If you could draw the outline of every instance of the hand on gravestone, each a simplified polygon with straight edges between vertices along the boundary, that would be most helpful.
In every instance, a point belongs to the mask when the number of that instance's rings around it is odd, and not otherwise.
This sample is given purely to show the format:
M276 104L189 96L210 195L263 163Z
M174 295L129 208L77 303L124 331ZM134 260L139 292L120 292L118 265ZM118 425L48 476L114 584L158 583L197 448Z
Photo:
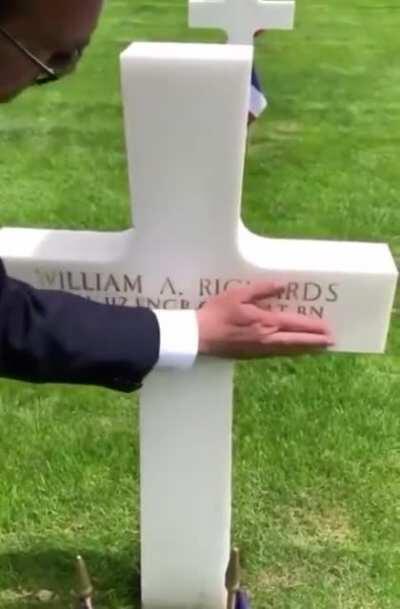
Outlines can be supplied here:
M243 359L258 358L270 355L287 355L314 352L334 345L334 341L327 324L320 319L316 320L300 314L270 311L263 308L263 301L269 298L279 296L284 289L282 285L270 282L258 282L248 286L229 290L223 294L212 298L198 311L199 335L199 353L228 358Z

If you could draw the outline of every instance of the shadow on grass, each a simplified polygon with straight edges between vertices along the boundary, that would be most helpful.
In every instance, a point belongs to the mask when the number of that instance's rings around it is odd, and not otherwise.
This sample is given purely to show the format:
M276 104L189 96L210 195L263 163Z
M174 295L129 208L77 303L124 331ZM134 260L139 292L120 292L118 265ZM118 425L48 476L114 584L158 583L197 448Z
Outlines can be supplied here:
M44 609L66 609L75 606L74 589L76 585L75 566L76 552L50 548L40 548L22 552L0 553L0 605L1 609L26 609L42 607ZM127 553L105 553L81 549L80 551L87 564L95 590L96 609L120 607L140 607L140 585L139 564Z

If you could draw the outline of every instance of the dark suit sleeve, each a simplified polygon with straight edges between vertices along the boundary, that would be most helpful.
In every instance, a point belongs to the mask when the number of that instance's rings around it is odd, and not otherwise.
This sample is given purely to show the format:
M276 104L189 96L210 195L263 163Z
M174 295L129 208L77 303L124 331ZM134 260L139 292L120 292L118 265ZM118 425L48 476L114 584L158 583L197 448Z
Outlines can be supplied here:
M145 375L154 367L159 355L159 328L156 316L149 309L102 305L68 293L34 289L26 284L8 277L0 260L0 376L32 382L48 382L96 385L128 392L139 388Z

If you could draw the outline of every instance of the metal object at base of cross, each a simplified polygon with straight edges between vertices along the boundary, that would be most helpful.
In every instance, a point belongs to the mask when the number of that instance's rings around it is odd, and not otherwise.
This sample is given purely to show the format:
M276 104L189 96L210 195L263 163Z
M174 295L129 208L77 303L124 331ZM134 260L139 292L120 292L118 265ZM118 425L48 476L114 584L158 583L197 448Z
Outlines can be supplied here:
M233 548L230 555L230 559L228 565L225 577L225 585L227 592L227 609L234 609L235 605L235 600L236 594L239 590L240 584L240 570L239 551L237 548Z
M77 609L94 609L92 602L92 598L94 589L85 563L81 556L77 556L76 562L77 580Z
M250 607L247 595L240 587L240 557L238 548L233 548L231 552L230 558L225 577L225 585L227 592L227 598L226 609L250 609Z

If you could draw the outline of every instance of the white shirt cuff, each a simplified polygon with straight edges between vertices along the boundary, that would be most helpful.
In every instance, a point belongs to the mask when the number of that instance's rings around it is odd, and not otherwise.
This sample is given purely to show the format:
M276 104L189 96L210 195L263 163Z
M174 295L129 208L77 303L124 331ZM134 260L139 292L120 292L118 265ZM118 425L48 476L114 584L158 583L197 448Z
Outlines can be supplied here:
M158 320L160 331L160 347L159 360L154 368L190 368L194 363L198 353L199 343L199 331L196 311L192 310L155 310L154 312Z

